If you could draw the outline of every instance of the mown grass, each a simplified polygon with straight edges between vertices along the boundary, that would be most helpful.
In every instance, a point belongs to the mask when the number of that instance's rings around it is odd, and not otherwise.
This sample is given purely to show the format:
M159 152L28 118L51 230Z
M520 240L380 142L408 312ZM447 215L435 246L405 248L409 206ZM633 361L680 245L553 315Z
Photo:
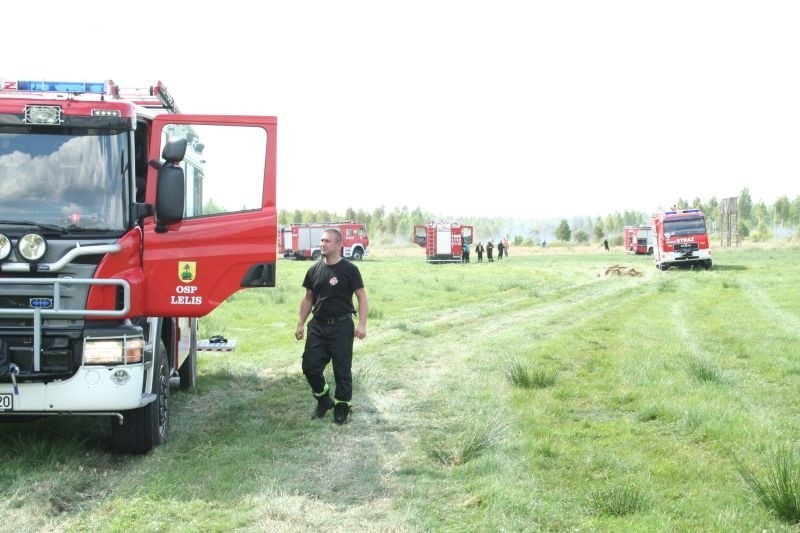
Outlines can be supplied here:
M800 484L794 452L772 453L800 433L800 364L796 352L800 330L800 273L795 269L797 250L716 250L712 271L655 271L647 258L595 251L517 250L509 259L489 264L426 265L421 255L376 252L360 265L371 301L367 339L355 343L353 420L343 427L309 417L313 402L300 370L301 345L293 337L306 262L280 261L277 288L242 291L200 322L202 338L220 334L239 342L236 353L201 353L197 389L190 393L173 392L172 438L146 457L116 457L108 454L108 420L63 418L0 426L0 481L6 489L0 531L652 531L795 531L800 521L792 508ZM613 263L645 271L642 277L604 275Z

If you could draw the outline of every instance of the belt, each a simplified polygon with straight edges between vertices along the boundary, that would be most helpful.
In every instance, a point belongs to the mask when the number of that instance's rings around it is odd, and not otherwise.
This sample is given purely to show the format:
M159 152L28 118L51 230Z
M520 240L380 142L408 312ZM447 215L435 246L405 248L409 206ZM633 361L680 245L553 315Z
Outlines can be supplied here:
M340 315L331 317L314 317L314 320L326 324L333 324L333 323L349 319L352 319L352 314L350 313Z

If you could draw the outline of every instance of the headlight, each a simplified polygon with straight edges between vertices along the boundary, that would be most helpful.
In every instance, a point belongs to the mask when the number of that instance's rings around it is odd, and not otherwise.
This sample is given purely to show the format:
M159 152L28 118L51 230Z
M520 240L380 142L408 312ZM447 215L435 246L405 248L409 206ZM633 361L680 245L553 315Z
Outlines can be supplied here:
M24 235L19 239L17 248L21 257L28 261L37 261L43 257L47 248L47 244L45 240L41 235L34 233L30 233L25 235Z
M83 360L85 365L111 365L137 363L143 361L144 345L144 340L141 338L124 338L122 339L87 339L84 344Z
M7 236L3 234L0 234L0 261L4 260L10 253L12 247L11 242Z

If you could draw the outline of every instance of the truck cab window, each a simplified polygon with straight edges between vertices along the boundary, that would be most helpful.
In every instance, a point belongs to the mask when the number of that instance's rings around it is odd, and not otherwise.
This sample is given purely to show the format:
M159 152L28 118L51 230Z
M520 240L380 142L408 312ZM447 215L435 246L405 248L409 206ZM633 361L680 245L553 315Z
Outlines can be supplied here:
M11 132L0 133L0 205L4 219L33 221L74 230L122 230L125 226L124 196L121 192L124 181L121 175L124 171L129 150L129 138L127 132L117 133L95 131L90 134L77 131L69 133L55 133L19 134Z
M260 209L263 204L263 185L266 138L266 132L260 128L240 126L179 125L167 125L162 145L168 139L187 138L187 150L182 164L185 180L185 203L184 214L186 218Z

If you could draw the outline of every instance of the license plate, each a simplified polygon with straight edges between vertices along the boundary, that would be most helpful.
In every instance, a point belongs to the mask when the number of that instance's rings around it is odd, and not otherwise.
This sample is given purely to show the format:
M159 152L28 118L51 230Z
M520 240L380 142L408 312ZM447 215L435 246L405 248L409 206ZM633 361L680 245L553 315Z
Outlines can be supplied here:
M8 411L13 409L13 394L0 394L0 411Z

